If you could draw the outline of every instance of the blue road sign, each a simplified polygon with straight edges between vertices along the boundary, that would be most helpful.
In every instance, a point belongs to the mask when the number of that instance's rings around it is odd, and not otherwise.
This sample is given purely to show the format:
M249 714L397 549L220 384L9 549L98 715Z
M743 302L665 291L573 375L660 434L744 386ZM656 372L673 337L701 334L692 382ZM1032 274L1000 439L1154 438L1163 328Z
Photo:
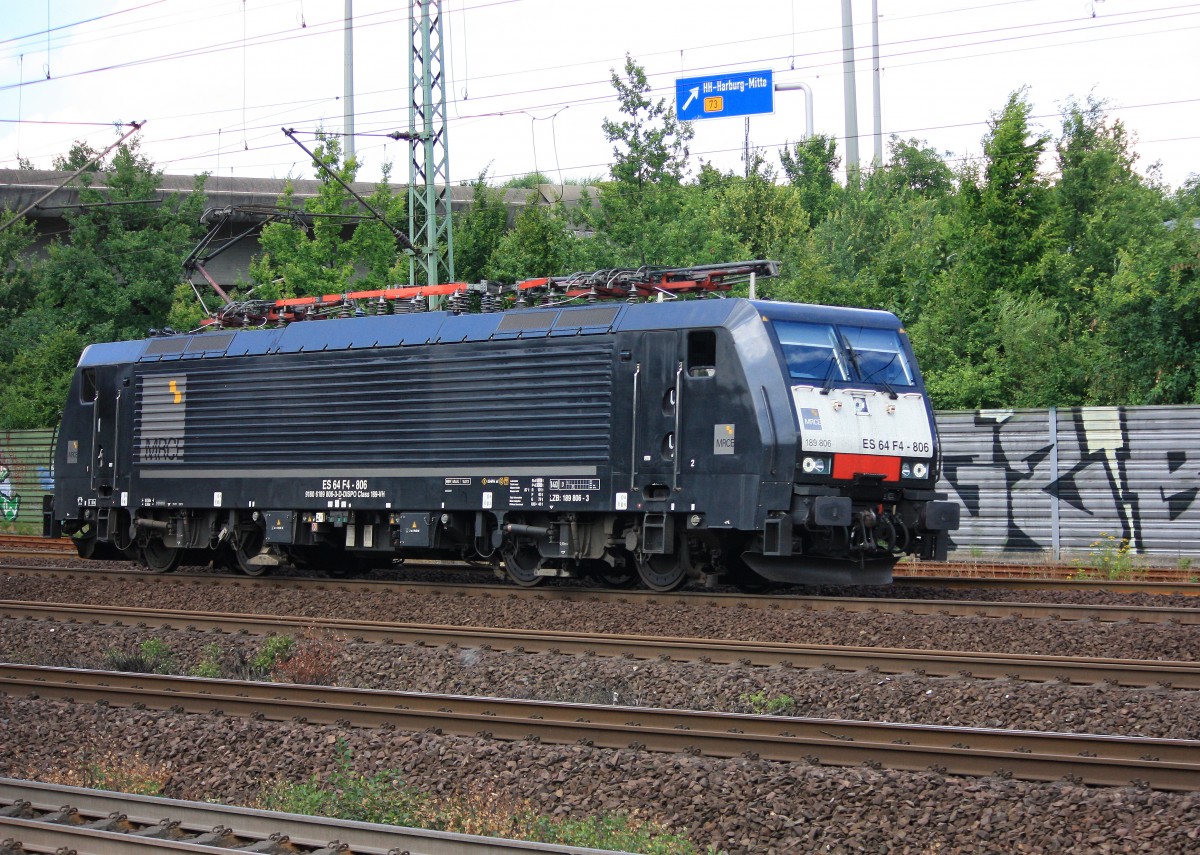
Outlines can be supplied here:
M773 70L746 72L734 72L680 79L676 80L676 112L679 120L732 117L773 112Z

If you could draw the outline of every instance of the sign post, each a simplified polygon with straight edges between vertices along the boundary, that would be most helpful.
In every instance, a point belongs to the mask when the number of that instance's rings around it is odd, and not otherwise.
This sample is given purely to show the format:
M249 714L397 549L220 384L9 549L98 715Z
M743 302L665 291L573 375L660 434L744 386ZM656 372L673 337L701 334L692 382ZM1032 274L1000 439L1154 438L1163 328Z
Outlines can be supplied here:
M774 89L773 70L721 73L699 77L676 79L676 110L678 119L684 121L699 119L736 117L774 112L773 99Z

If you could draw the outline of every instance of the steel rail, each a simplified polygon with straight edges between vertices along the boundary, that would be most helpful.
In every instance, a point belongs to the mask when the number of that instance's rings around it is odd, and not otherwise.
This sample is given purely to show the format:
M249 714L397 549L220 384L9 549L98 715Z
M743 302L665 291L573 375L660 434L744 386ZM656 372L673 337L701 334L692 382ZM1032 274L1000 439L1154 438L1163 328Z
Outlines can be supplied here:
M1200 584L1181 579L1095 579L1057 578L1046 576L1013 576L1001 574L989 576L931 575L895 575L893 582L898 589L925 588L929 587L968 590L1042 591L1102 592L1107 593L1200 596Z
M961 590L1048 591L1100 592L1105 593L1191 596L1200 598L1200 584L1182 580L1131 579L1117 580L1052 578L1041 576L941 576L932 575L896 575L892 583L900 590L931 587ZM0 556L42 558L51 554L75 556L74 549L50 549L0 541ZM152 575L143 570L116 570L107 567L91 569L48 567L13 566L0 568L2 572L28 571L41 569L47 572L68 572L143 576ZM464 565L447 565L429 564L429 570L443 569L461 573L466 572L490 575L488 569ZM200 574L176 573L172 578L178 579ZM413 563L406 565L409 569L425 569L420 565ZM293 577L277 576L273 580L285 580ZM237 575L229 575L231 579L245 578ZM622 594L635 592L623 590Z
M375 580L340 580L287 577L254 577L199 573L154 574L144 571L84 570L47 567L0 567L0 573L10 577L50 577L81 581L129 581L156 585L229 586L253 589L296 589L324 591L370 591L453 597L462 596L521 598L560 602L608 602L697 607L753 608L823 612L860 612L995 618L1016 616L1071 621L1093 620L1105 623L1126 622L1152 624L1200 625L1200 607L1164 607L1120 605L1093 605L865 597L800 596L791 594L755 595L687 591L664 593L641 590L620 590L546 586L528 589L507 585Z
M1200 791L1200 741L881 723L594 705L277 684L0 664L0 687L9 694L126 706L137 704L153 709L307 722L345 727L391 727L409 732L426 730L468 736L564 744L581 743L603 748L682 752L722 758L746 756L768 760L850 766L869 763L895 769L969 775L1000 775L1038 781L1067 779L1095 785L1125 786L1133 783L1163 790Z
M1109 579L1101 578L1103 571L1094 568L1049 564L1026 565L1006 563L958 563L903 562L896 566L894 584L900 588L937 587L968 589L1097 591L1125 593L1172 594L1200 597L1200 584L1196 570L1159 567L1136 568L1130 571L1131 578ZM0 555L75 555L74 543L68 539L48 539L38 536L0 535ZM487 573L487 569L458 562L414 562L407 566L418 567L422 564L459 572L475 570Z
M165 827L165 823L177 823L182 839L150 839L135 834L84 828L78 825L50 824L43 818L0 817L0 840L7 836L20 839L26 848L53 853L64 845L90 855L119 855L123 853L160 851L212 853L215 845L227 851L232 836L239 848L285 834L289 845L315 850L332 850L330 840L346 844L355 855L386 855L390 852L406 851L413 855L517 855L521 853L571 853L575 855L601 855L602 850L553 844L536 843L260 810L249 808L93 790L12 779L0 778L0 807L26 802L34 813L44 816L60 813L65 805L75 808L81 816L98 820L117 814L124 815L130 824L144 828ZM193 840L208 836L225 837L226 843L204 845ZM214 827L226 829L229 835L212 835Z
M1181 690L1200 690L1200 662L1046 656L915 649L820 645L527 630L470 626L436 625L286 616L239 615L227 613L13 601L0 601L0 619L118 626L147 626L170 631L184 629L265 635L321 631L356 641L436 647L451 646L528 653L596 654L611 657L826 670L850 672L868 670L884 674L920 674L924 676L1014 680L1092 685L1101 683L1136 688L1159 686Z
M952 557L945 562L903 560L894 567L896 576L913 577L1019 579L1050 581L1107 581L1110 571L1101 567L1085 565L1081 562L1061 563L1031 561L1024 563L1009 561L958 561ZM1192 567L1135 564L1119 573L1122 577L1136 581L1194 583L1198 574Z
M16 535L6 535L0 534L0 556L15 557L45 557L49 555L58 556L77 556L76 550L70 541L50 540L36 536Z

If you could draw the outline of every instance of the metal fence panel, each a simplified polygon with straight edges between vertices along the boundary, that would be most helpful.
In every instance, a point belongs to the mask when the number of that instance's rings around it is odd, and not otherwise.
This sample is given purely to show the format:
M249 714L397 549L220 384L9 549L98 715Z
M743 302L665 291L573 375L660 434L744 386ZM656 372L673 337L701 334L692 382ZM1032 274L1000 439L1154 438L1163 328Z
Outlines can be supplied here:
M0 431L0 533L40 534L42 528L42 496L52 489L51 460L52 430Z
M955 550L973 552L1038 552L1086 554L1099 543L1117 544L1125 540L1137 554L1179 557L1200 555L1200 509L1195 501L1200 490L1200 406L1161 407L1093 407L1068 409L951 411L937 413L944 458L943 478L938 487L962 504L962 525L953 537Z

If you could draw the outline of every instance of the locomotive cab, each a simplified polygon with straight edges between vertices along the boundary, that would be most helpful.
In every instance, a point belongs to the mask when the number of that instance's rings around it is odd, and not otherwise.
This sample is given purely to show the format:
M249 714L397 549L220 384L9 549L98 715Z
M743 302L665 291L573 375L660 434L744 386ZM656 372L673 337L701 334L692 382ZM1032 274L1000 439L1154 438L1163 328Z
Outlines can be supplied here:
M786 388L789 428L775 431L782 450L789 452L794 465L789 508L771 508L762 524L761 549L748 549L740 557L757 576L779 582L882 584L890 583L892 566L904 554L944 561L950 532L958 526L958 505L935 491L941 459L933 413L904 329L892 314L878 311L756 302L771 348L770 370L780 376Z

